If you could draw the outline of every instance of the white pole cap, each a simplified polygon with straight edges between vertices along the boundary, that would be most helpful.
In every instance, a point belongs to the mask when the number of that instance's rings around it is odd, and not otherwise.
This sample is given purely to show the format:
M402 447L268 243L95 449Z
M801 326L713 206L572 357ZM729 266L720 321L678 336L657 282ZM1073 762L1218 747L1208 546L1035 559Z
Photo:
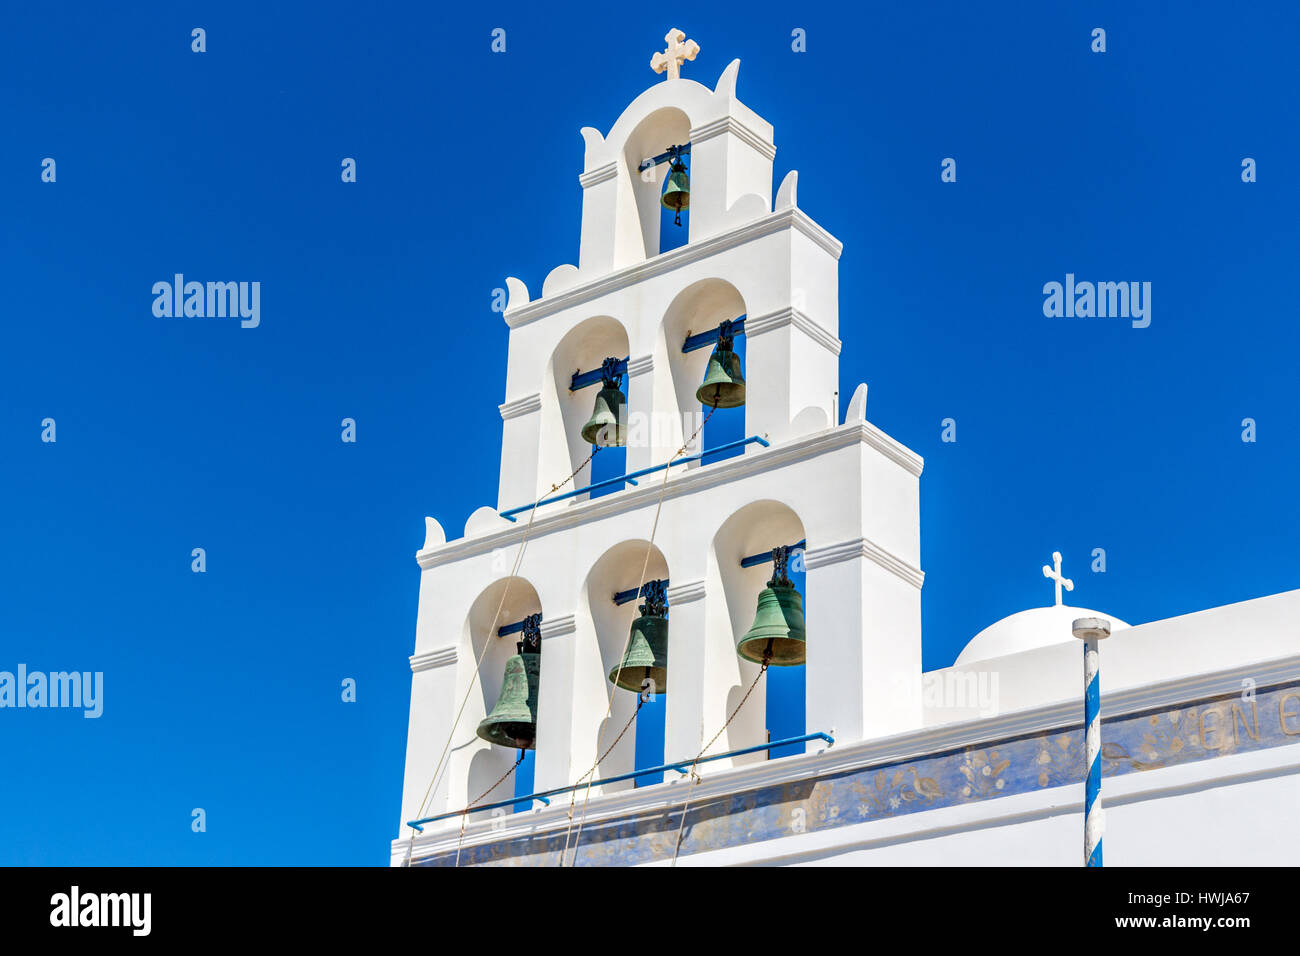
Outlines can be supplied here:
M1110 621L1104 618L1081 618L1073 620L1072 627L1073 636L1082 640L1098 640L1110 636L1111 626Z

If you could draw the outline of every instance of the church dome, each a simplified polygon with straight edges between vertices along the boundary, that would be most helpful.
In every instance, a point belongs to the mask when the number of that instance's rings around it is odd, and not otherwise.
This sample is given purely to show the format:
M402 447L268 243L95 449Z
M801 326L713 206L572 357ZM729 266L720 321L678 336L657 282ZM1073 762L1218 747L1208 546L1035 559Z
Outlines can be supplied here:
M1114 616L1100 611L1060 604L1052 606L1029 609L1013 614L998 621L978 633L965 647L957 658L955 664L962 665L1061 643L1078 642L1072 635L1072 623L1075 619L1087 617L1103 617L1111 621L1112 633L1130 625Z

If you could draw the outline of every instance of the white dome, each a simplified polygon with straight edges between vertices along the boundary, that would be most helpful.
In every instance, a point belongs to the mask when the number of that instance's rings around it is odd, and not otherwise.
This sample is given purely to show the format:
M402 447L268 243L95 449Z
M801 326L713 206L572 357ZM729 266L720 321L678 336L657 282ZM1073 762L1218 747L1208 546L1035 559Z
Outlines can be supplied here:
M1091 617L1103 617L1111 622L1112 633L1130 625L1112 615L1093 610L1065 605L1055 605L1022 611L1001 619L978 633L966 646L956 660L957 666L1052 645L1077 641L1072 634L1072 623L1076 618Z

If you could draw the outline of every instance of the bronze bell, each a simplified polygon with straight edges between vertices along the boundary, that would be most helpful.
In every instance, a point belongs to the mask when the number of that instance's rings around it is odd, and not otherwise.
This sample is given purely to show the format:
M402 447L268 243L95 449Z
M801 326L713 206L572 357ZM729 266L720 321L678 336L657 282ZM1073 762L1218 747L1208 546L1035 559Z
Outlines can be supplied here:
M732 321L726 320L719 325L719 340L710 357L704 380L697 390L696 397L701 404L709 407L726 408L739 407L745 405L745 382L742 372L740 359L733 349L734 335Z
M640 590L645 602L637 607L641 614L632 623L627 648L621 664L609 673L609 679L618 687L629 690L662 694L666 693L667 670L668 632L666 589L664 581L650 581Z
M679 157L674 156L670 166L670 171L661 200L663 206L675 212L674 224L681 226L680 212L689 207L690 195L690 189L689 178L686 167Z
M737 652L743 659L775 666L796 666L806 663L806 637L802 598L787 575L786 569L789 553L787 545L773 549L774 574L759 596L755 620L748 632L737 643Z
M528 750L535 748L538 691L540 670L540 625L541 613L524 618L524 638L517 643L517 654L507 659L501 691L497 701L491 712L479 723L476 732L479 737L499 746Z
M581 436L587 444L609 447L623 446L626 442L626 398L621 389L622 375L616 370L620 360L610 357L602 362L602 387L596 398L593 415L582 428Z

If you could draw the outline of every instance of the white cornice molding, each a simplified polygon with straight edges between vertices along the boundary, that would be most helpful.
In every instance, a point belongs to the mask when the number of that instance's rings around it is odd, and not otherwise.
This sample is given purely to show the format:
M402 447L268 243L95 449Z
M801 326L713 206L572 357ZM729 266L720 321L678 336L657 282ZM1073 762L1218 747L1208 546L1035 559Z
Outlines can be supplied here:
M540 393L534 393L520 398L508 401L498 406L499 412L504 421L540 410L541 406Z
M923 471L924 459L910 449L890 437L868 422L858 422L853 424L863 428L863 442L880 452L915 477L919 477Z
M689 136L692 146L728 133L732 134L770 161L774 159L776 147L750 128L732 116L728 115L690 130Z
M792 325L807 335L834 355L840 355L841 341L804 313L794 307L787 307L756 317L745 317L744 335L748 338L776 329Z
M627 365L627 372L630 378L653 371L654 363L653 355L648 354L646 355L629 358Z
M616 177L618 172L618 165L616 160L579 175L579 182L583 189Z
M544 618L539 629L543 642L549 638L576 632L576 619L574 613L548 619Z
M746 791L836 775L920 758L954 749L989 745L1011 737L1081 725L1083 716L1078 698L1070 699L993 716L961 721L846 745L840 743L812 754L796 755L710 772L702 768L703 781L689 787L690 777L671 777L664 784L590 797L587 819L590 826L633 813L667 812L676 809L689 792L693 806ZM1300 654L1101 694L1103 715L1112 718L1239 691L1241 678L1251 677L1259 689L1300 679ZM499 819L472 823L465 830L463 847L550 833L563 828L567 822L568 805L557 800L550 807L507 816L504 828L493 830ZM459 828L428 832L415 840L414 859L455 849ZM404 853L410 839L392 841L395 849L400 842ZM811 741L810 746L825 747L820 741Z
M858 443L867 444L915 476L919 476L923 467L923 459L867 422L854 422L816 432L764 450L697 468L677 468L664 487L657 481L546 513L540 511L532 522L531 536L536 537L599 519L653 505L662 492L665 502L709 488L799 462ZM474 537L457 539L417 553L416 560L423 570L514 545L524 532L525 522L519 521L498 530Z
M505 313L504 317L509 328L516 328L617 290L785 230L790 229L805 235L836 259L841 255L842 244L797 207L777 211L743 224L733 229L668 251L541 299L534 300Z
M863 536L840 543L805 551L804 562L807 569L812 570L858 558L866 558L910 584L919 589L923 586L924 572Z
M420 654L412 655L409 659L411 671L418 672L456 663L458 656L458 648L454 645L446 645Z
M669 607L679 606L703 599L706 593L706 587L704 579L695 581L687 582L680 585L672 585L666 590Z

